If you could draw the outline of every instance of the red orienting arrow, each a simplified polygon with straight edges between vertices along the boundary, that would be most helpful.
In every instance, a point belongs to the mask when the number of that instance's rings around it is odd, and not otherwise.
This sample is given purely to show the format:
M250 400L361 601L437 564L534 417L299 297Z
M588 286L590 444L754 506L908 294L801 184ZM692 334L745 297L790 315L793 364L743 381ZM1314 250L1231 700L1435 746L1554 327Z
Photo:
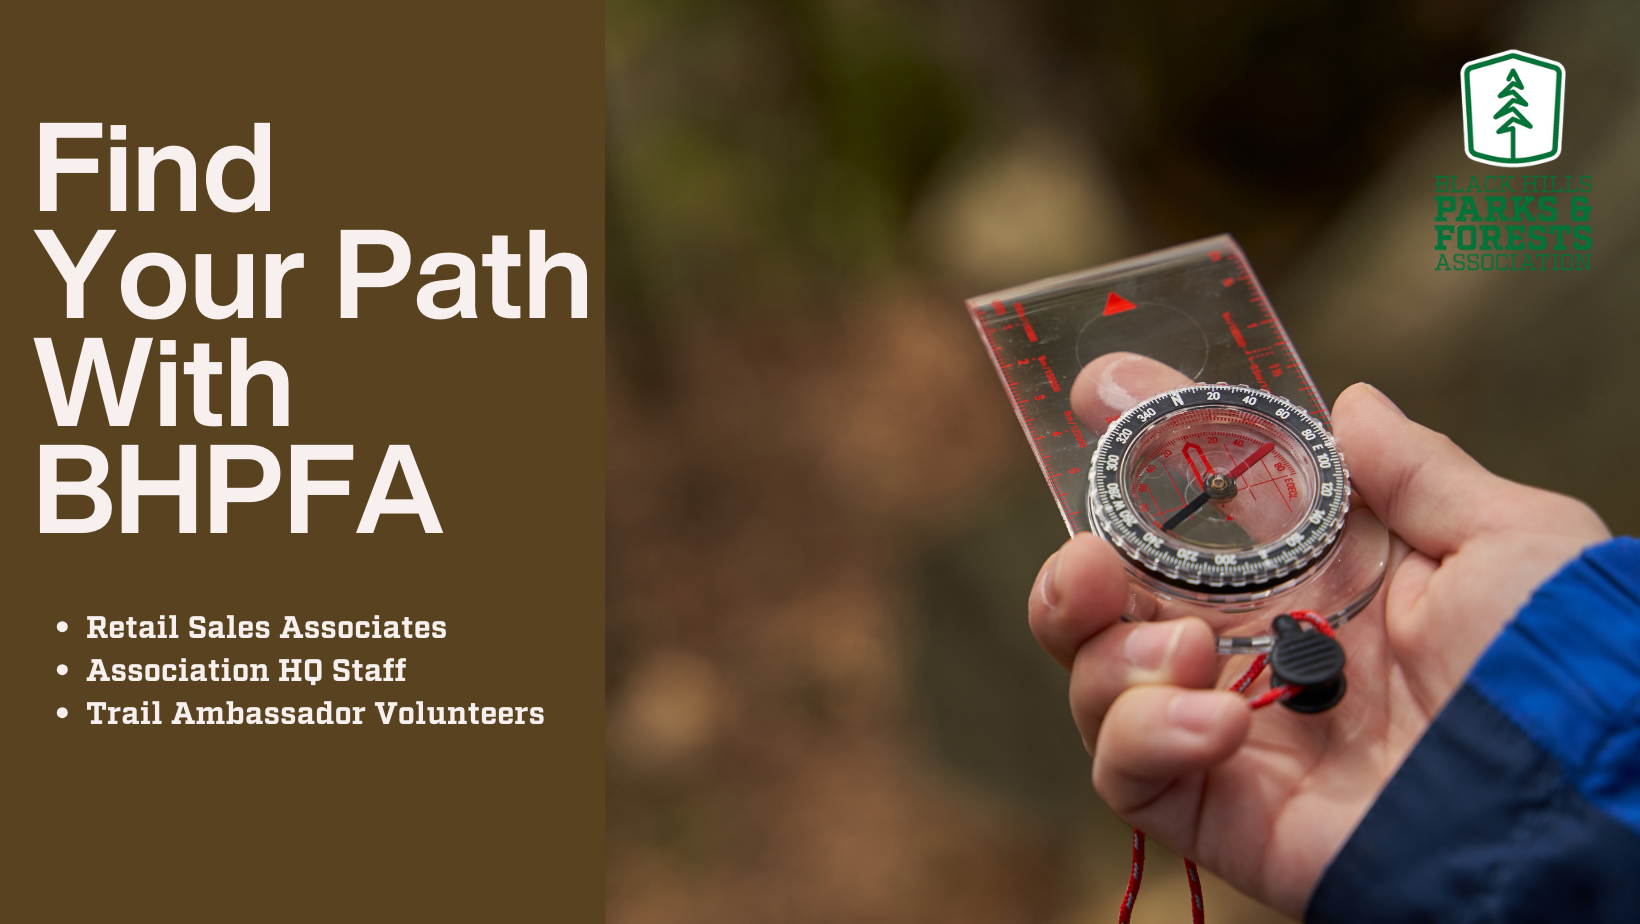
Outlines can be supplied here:
M1137 308L1136 304L1111 290L1107 298L1103 312L1103 317Z

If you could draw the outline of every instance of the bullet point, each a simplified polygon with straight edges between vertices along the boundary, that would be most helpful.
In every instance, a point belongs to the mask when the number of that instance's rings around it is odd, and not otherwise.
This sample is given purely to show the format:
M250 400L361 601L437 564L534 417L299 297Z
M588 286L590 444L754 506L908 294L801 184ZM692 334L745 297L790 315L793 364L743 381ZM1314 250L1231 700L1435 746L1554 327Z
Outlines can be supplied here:
M58 675L66 675L68 670L66 664L59 664L56 670Z
M60 632L66 632L68 628L68 625L66 621L59 621L57 624L57 630Z
M59 707L56 713L59 718L66 718L68 711L65 707Z

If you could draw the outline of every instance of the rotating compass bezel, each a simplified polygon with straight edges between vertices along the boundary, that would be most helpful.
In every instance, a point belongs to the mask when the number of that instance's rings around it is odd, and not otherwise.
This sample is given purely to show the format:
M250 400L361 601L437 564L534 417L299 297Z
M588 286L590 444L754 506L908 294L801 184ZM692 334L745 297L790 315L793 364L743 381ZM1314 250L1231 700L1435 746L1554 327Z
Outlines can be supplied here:
M1344 460L1328 427L1288 399L1241 385L1190 385L1159 394L1130 409L1107 427L1092 456L1087 501L1091 526L1143 573L1168 585L1193 592L1244 597L1292 583L1326 557L1341 532L1349 506L1349 479ZM1160 426L1176 426L1207 409L1227 409L1249 414L1286 433L1304 452L1314 486L1307 511L1301 512L1297 525L1272 541L1241 549L1211 549L1162 531L1137 513L1129 494L1136 453L1146 434Z

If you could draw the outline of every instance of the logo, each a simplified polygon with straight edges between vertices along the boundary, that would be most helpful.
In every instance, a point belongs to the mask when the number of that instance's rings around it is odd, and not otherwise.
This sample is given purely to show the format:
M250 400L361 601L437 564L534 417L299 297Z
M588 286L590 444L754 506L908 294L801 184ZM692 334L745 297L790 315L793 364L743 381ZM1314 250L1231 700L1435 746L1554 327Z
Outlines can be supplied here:
M1466 63L1461 72L1465 133L1465 154L1474 161L1503 166L1528 166L1552 161L1560 155L1561 146L1565 73L1561 63L1514 50Z

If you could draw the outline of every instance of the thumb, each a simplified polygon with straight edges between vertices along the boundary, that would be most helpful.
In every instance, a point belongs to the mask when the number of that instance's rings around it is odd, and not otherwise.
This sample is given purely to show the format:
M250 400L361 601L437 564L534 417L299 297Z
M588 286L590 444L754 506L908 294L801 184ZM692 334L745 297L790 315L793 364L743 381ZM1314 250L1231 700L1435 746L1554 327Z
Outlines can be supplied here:
M1371 386L1360 382L1343 391L1334 406L1335 435L1350 473L1352 484L1375 514L1393 531L1424 554L1439 559L1452 552L1477 530L1487 503L1504 482L1486 470L1447 437L1408 419L1387 397Z

